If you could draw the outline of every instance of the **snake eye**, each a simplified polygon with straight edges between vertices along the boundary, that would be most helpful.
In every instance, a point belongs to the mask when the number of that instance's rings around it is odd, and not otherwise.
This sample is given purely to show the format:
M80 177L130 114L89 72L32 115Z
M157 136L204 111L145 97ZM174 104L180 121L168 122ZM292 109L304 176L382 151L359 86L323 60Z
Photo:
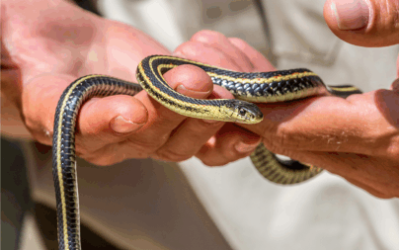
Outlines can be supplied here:
M240 108L239 110L239 114L242 116L245 116L246 114L246 110L244 108Z

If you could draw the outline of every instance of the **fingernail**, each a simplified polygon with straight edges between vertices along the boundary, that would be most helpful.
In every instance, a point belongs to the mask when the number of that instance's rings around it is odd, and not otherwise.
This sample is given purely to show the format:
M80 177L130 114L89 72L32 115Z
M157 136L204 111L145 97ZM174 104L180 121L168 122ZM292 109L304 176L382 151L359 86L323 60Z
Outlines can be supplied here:
M351 30L360 29L364 27L368 24L369 15L369 11L368 6L364 0L336 0L332 2L331 9L332 9L337 21L339 29L344 30Z
M258 145L258 143L254 144L248 144L241 141L239 141L239 142L234 145L236 146L234 146L236 150L240 153L248 153L254 151L255 149Z
M126 119L125 118L121 116L118 116L112 120L110 125L113 130L118 133L128 133L132 132L136 130L142 126L142 124L138 124Z

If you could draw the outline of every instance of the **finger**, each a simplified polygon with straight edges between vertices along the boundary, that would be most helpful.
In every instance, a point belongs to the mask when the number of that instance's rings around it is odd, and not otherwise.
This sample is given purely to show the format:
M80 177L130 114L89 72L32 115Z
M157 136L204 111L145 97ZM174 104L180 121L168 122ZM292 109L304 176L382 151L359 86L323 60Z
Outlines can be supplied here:
M357 45L371 47L398 44L399 40L399 21L398 17L399 13L399 4L398 0L327 0L324 7L324 17L330 29L340 38L347 42Z
M228 38L229 42L231 43L250 59L250 61L254 68L253 69L254 72L258 72L275 71L276 69L265 57L264 55L252 47L246 42L243 40L239 38Z
M131 119L138 124L129 124L128 126L136 125L140 126L142 120L146 119L146 112L140 102L128 96L113 96L104 98L94 98L82 107L81 111L78 115L77 120L76 146L77 154L80 155L98 165L105 165L109 163L116 163L112 159L119 159L119 155L112 151L103 152L102 157L95 157L97 151L106 147L114 142L121 140L122 134L127 132L125 127L119 129L126 130L121 134L111 129L111 125L115 117L129 117L130 112L137 114ZM35 139L45 144L51 145L52 141L55 111L57 104L62 93L69 84L75 80L75 76L63 75L43 75L33 79L25 85L22 97L24 120ZM132 131L138 127L133 126Z
M150 97L146 92L142 91L134 97L143 103L148 112L148 121L138 133L130 137L131 142L151 148L155 150L162 146L167 140L170 134L186 117L178 114L172 110L165 107L157 101ZM171 87L179 92L183 91L187 96L200 99L208 97L211 93L213 87L211 83L199 81L196 79L204 79L204 71L192 65L182 65L167 72L164 76L167 79L171 80ZM186 80L191 78L191 81ZM182 84L183 81L186 85Z
M398 163L397 158L392 162L384 158L379 158L369 157L365 155L358 154L331 152L288 151L284 153L292 158L301 162L310 164L314 166L320 167L330 172L338 175L346 179L350 182L360 187L374 195L383 198L398 197L398 178L399 174L398 169Z
M394 93L399 94L399 78L396 79L396 81L395 79L391 85L390 89L393 90Z
M202 43L190 41L182 44L175 50L173 54L184 58L205 63L232 70L239 71L241 70L239 66L229 57L223 52L219 50ZM214 85L215 89L219 89L219 91L226 92L222 95L231 95L231 93L227 90L218 86Z
M332 173L339 175L352 183L374 195L381 198L387 198L398 197L398 186L399 180L398 163L390 163L386 160L382 158L374 158L362 155L344 153L310 152L305 152L302 157L308 160L308 162L315 166L321 167Z
M48 145L52 144L53 127L54 123L54 117L57 104L60 97L65 88L73 81L75 80L75 76L65 75L52 75L43 75L34 78L27 82L22 89L22 100L21 104L22 116L26 126L34 138L41 143Z
M185 160L196 154L204 144L208 141L210 137L217 133L220 128L226 123L223 122L199 119L186 119L182 124L175 129L166 143L156 151L156 158L177 162ZM216 99L233 99L233 96L225 91L220 86L215 86L214 92L209 98ZM211 80L208 76L204 74L204 79L201 81L207 81L211 82Z
M387 149L393 146L393 137L398 133L396 113L397 107L392 104L396 102L396 94L389 90L381 90L359 95L353 95L346 99L330 96L311 98L293 102L259 105L265 119L259 124L251 126L247 125L240 125L264 137L266 146L274 152L284 149L292 150L323 151L349 152L370 155L383 155L387 153ZM378 106L376 100L380 100Z
M104 125L97 125L88 123L85 132L81 132L85 137L85 148L89 149L83 152L83 157L98 165L105 165L121 161L127 158L143 158L151 155L167 141L171 133L186 117L180 115L166 108L142 91L134 97L124 96L115 96L99 99L101 98L94 99L82 108L81 116L87 119L109 121ZM203 80L205 77L210 82L208 75L203 71L195 66L183 65L168 72L164 75L167 81L171 82L171 87L188 96L196 98L204 98L211 94L212 84ZM117 117L104 111L104 108L108 108L114 111L121 111ZM86 125L85 121L80 121L80 124ZM136 105L133 105L140 102L141 106ZM125 104L120 104L125 100ZM118 103L112 104L113 101Z
M203 43L196 42L190 41L182 44L174 51L174 55L208 64L236 71L241 71L241 67L237 65L235 61L220 50L209 46ZM224 92L227 94L231 95L229 91L223 88L213 85L217 89L221 89L220 91Z
M139 100L130 96L122 95L115 95L102 98L93 98L86 103L81 109L78 119L77 134L76 141L78 154L84 156L94 153L105 146L124 141L126 138L146 124L148 117L147 109Z
M200 62L236 71L240 71L240 66L223 52L215 48L209 46L203 43L193 41L189 41L182 44L174 51L173 55Z
M204 145L196 155L205 165L212 166L221 166L226 164L248 156L252 153L260 142L260 137L250 132L231 123L227 123L221 130Z
M193 60L234 70L241 71L240 66L236 65L235 61L219 48L211 46L206 43L194 41L190 41L181 45L175 50L174 54ZM230 161L238 159L248 155L247 150L244 154L242 151L236 156L230 156L222 161L218 161L219 164L225 164ZM232 137L233 140L237 140L235 144L246 145L249 136L239 136L241 135ZM213 152L214 148L209 146L208 149L203 151L206 156L210 158L216 158L218 153ZM212 130L204 131L203 135L208 135L201 138L203 142L196 145L201 145L204 141L205 138L215 133L215 129ZM185 154L188 155L198 151L198 148L192 148L186 150ZM183 141L191 136L180 136L180 134L176 136L176 141ZM240 53L225 37L224 39L228 46L232 47L236 53ZM192 121L186 121L184 126L191 127L198 127L198 125L191 126ZM230 97L232 95L224 89L221 90L225 93L219 97L228 98L224 97L227 93ZM183 147L180 149L174 149L175 152L180 152L185 149ZM185 159L180 154L177 158ZM223 144L219 144L218 147L223 147ZM216 85L215 90L220 89ZM211 160L208 164L214 164ZM169 143L167 148L172 147ZM218 157L218 159L222 159L225 157ZM199 125L200 130L203 125ZM237 153L236 150L233 154ZM243 149L245 147L239 147ZM222 151L218 149L218 152Z
M198 32L191 37L190 41L198 42L202 43L222 52L239 66L240 71L247 72L253 72L254 67L248 57L240 50L234 46L228 39L228 38L221 33L213 31L207 30L202 31Z

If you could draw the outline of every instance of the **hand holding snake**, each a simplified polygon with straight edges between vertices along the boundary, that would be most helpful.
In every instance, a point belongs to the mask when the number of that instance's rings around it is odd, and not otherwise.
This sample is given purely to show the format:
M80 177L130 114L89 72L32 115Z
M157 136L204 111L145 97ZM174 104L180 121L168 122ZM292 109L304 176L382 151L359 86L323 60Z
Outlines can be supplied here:
M395 81L389 89L382 89L358 95L352 95L346 99L330 96L321 96L289 103L278 103L259 106L264 115L264 120L259 124L249 126L245 125L239 125L259 135L267 148L275 153L286 155L294 159L317 166L344 177L350 182L366 190L376 196L389 198L398 196L398 141L398 81ZM227 38L220 34L213 32L206 31L197 33L190 41L181 45L177 50L178 54L192 60L201 60L206 55L205 62L234 70L261 71L260 66L268 70L275 70L262 55L240 39L234 38ZM202 152L206 152L213 145L206 145Z
M8 6L2 18L3 29L2 40L6 48L2 50L2 91L5 100L21 114L25 124L36 139L46 144L51 144L52 124L53 111L58 98L65 87L79 75L90 74L95 69L102 68L103 72L124 78L132 78L132 68L126 65L135 65L146 55L168 53L164 48L144 34L126 26L92 16L63 2L57 8L63 8L63 13L74 15L90 16L90 21L82 23L82 19L70 19L47 8L46 4L38 3L30 7L43 10L33 13L25 1L6 1L1 3ZM198 151L197 155L208 165L222 165L248 154L229 153L221 159L219 152L226 152L231 149L244 148L249 149L258 142L258 137L246 131L250 130L261 136L267 147L277 153L282 153L307 163L311 163L343 176L351 182L380 197L389 197L398 196L398 114L392 107L398 107L398 84L394 83L392 90L379 90L343 100L332 97L318 97L286 105L276 104L260 107L265 117L263 123L255 126L236 129L232 132L233 136L218 132L215 139L209 142ZM158 131L162 128L156 124L165 124L164 120L156 119L154 109L158 105L144 94L146 101L126 97L102 99L96 99L84 105L78 123L78 147L80 155L90 161L100 164L108 164L132 157L147 157L158 146L141 144L139 140L133 142L134 148L154 148L142 154L135 155L137 151L120 151L115 147L121 139L129 142L122 147L133 147L129 138L154 133L151 127ZM246 44L234 39L228 40L246 55L247 59L231 57L231 53L225 51L217 44L225 44L226 41L209 43L203 40L197 42L212 48L217 54L208 56L207 63L221 66L227 58L230 65L224 67L239 71L268 71L266 61ZM55 40L47 35L52 34L52 25L42 25L46 22L63 24L55 30L65 29L67 34L88 34L88 37L72 37L68 40ZM201 87L203 80L205 85L211 86L207 75L194 69L180 67L174 71L199 78L199 85L195 86L196 90L205 90ZM96 31L105 31L111 39L105 44L114 46L104 48L104 37L97 35ZM231 138L237 138L248 143L249 147L236 147ZM177 124L167 128L159 133L169 138ZM115 125L113 119L125 114L138 120L130 121L118 119ZM20 37L25 37L23 41L36 46L34 51L25 48ZM23 17L18 20L19 29L14 29L11 24L15 16ZM67 47L69 58L59 57L62 53L54 53L54 51L64 51ZM195 55L191 55L186 51L180 51L186 58L197 59ZM211 88L207 88L206 94L200 94L193 97L206 98ZM129 107L126 111L118 109L123 102ZM304 123L305 119L314 121L312 128ZM216 122L214 128L216 132L223 123ZM181 90L187 95L193 94L188 88ZM228 97L228 93L220 91L217 95ZM344 129L350 128L350 133L338 133ZM201 145L209 134L205 135L197 145ZM93 55L102 56L101 60L94 60ZM178 83L186 84L185 80L180 79ZM370 29L369 35L374 33L374 29ZM139 55L135 51L146 51ZM189 129L187 125L178 129ZM255 70L254 66L263 68ZM25 8L18 8L19 4ZM191 119L181 118L186 121Z

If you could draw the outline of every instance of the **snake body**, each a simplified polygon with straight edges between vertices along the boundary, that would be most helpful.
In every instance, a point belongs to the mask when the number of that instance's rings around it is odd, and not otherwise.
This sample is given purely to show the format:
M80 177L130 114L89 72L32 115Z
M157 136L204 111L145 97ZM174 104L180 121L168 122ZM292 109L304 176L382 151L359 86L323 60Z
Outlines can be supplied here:
M88 75L75 80L63 93L58 103L54 122L53 145L53 176L56 194L58 231L58 242L60 250L74 250L81 249L79 208L77 178L75 160L75 127L78 112L84 102L93 97L109 96L121 94L134 95L143 89L156 100L166 107L184 116L205 119L254 124L262 121L263 115L254 102L278 102L294 100L315 95L333 94L345 97L354 93L361 93L358 89L352 86L339 86L327 88L319 77L308 69L295 69L282 71L251 73L236 72L185 59L169 56L160 56L156 55L147 57L138 65L137 72L138 84L103 75ZM176 92L167 84L162 75L169 70L182 64L190 64L202 68L211 78L213 83L223 87L230 91L237 98L232 100L219 99L215 100L202 100L187 97ZM251 157L253 163L262 176L276 183L287 184L302 182L320 173L322 169L293 161L285 162L279 159L260 144Z

